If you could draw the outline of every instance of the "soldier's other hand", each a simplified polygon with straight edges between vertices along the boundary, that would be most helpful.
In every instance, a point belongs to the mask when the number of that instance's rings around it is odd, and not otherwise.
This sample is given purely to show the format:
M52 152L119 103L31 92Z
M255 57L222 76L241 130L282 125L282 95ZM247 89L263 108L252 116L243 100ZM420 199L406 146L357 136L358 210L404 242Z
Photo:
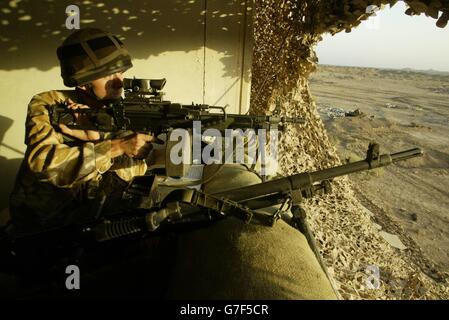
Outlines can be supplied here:
M74 116L78 125L87 125L91 124L91 122L87 114L79 113L74 113ZM72 100L69 98L65 100L65 103L69 109L75 110L78 109L89 109L90 107L86 105L82 104L76 103Z
M100 139L100 132L93 130L71 129L63 124L59 125L61 132L74 138L84 141L96 141ZM90 120L86 114L78 113L74 113L76 121L79 125L90 125ZM65 102L68 108L73 110L80 109L85 109L90 108L86 105L76 103L72 100L69 97Z
M139 159L143 159L147 157L152 148L151 142L157 142L158 139L154 136L147 134L135 133L123 139L121 145L124 154L130 157Z

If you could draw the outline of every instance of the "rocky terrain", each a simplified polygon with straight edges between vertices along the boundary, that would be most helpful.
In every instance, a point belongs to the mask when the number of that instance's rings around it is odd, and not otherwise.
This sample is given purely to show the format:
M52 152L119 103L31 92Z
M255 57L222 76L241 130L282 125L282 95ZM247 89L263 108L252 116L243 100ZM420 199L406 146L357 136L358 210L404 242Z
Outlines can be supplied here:
M417 147L424 151L424 156L371 172L355 174L349 178L356 199L366 207L370 222L379 235L396 251L407 255L428 277L443 281L449 270L449 127L449 74L418 72L407 70L388 70L326 66L319 66L318 70L311 78L310 83L311 91L331 142L336 146L338 155L343 161L355 161L364 158L368 142L375 141L381 144L381 153L392 153Z

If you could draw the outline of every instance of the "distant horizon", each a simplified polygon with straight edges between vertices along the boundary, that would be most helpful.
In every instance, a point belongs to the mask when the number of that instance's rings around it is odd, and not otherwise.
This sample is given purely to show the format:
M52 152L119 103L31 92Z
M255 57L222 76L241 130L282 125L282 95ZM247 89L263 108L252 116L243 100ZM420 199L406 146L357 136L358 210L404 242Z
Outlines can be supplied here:
M322 63L318 62L318 65L327 66L340 67L361 68L379 69L388 70L395 70L399 71L408 70L420 72L432 72L445 73L449 74L449 71L434 69L418 69L410 67L402 67L398 68L390 67L381 67L371 66L353 65L333 64L326 63Z
M423 14L419 16L409 16L404 13L407 7L404 1L400 1L390 9L388 5L374 16L363 22L349 33L341 32L334 35L325 34L322 41L315 48L320 64L386 69L404 69L408 68L419 71L426 71L449 72L449 25L442 29L436 26L436 20Z

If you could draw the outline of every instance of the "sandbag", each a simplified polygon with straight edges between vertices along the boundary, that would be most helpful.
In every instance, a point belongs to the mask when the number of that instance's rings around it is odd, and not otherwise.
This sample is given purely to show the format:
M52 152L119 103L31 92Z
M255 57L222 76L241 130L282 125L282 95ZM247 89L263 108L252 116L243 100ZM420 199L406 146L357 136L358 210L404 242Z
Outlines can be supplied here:
M232 216L206 227L179 234L172 276L168 288L168 298L179 299L337 299L330 283L309 246L303 234L283 221L278 221L273 228L255 222L248 224ZM218 165L206 166L203 177L206 182L202 189L209 194L260 182L260 178L241 165L225 165L217 172ZM213 178L208 181L208 177L213 174Z

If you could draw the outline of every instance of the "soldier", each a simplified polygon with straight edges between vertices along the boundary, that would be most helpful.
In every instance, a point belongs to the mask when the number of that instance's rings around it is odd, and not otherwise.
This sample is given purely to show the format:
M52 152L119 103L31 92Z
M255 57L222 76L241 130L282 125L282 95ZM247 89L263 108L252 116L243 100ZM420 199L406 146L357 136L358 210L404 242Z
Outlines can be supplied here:
M118 38L99 29L87 28L76 31L70 35L57 50L61 68L61 75L66 86L75 88L75 90L54 90L41 93L34 96L28 106L25 141L27 148L10 200L12 230L14 234L32 233L36 231L87 219L97 210L99 194L110 194L114 192L111 186L123 186L135 176L144 174L147 168L144 159L151 149L151 142L156 139L149 135L127 132L121 132L113 136L111 134L103 135L96 131L73 130L63 125L58 128L53 127L50 122L48 107L57 103L65 103L68 108L101 108L105 101L120 98L123 91L123 73L132 67L131 58L127 50ZM88 121L79 114L77 121Z
M132 66L128 52L116 37L97 29L84 29L72 34L57 51L65 85L77 88L71 91L50 91L36 95L30 102L26 126L26 143L28 147L11 197L10 206L14 233L26 233L71 223L92 217L97 211L98 193L111 194L115 192L115 186L122 186L134 176L145 174L146 163L138 158L145 157L149 150L149 142L156 141L154 137L125 132L117 137L101 136L99 132L72 130L64 125L57 128L51 126L47 107L66 100L68 108L97 108L103 106L105 100L119 98L122 92L122 73ZM121 262L128 256L128 251L138 251L139 255L126 263L111 264L110 273L103 271L84 293L93 297L118 296L131 293L137 296L183 299L336 299L333 288L311 250L304 235L281 220L273 227L261 226L256 220L247 225L233 216L216 222L205 228L195 228L174 234L162 235L153 246L136 245L114 246L112 257ZM260 182L259 177L244 166L237 165L225 165L220 171L212 165L205 167L203 191L210 194ZM79 115L78 121L88 121Z

